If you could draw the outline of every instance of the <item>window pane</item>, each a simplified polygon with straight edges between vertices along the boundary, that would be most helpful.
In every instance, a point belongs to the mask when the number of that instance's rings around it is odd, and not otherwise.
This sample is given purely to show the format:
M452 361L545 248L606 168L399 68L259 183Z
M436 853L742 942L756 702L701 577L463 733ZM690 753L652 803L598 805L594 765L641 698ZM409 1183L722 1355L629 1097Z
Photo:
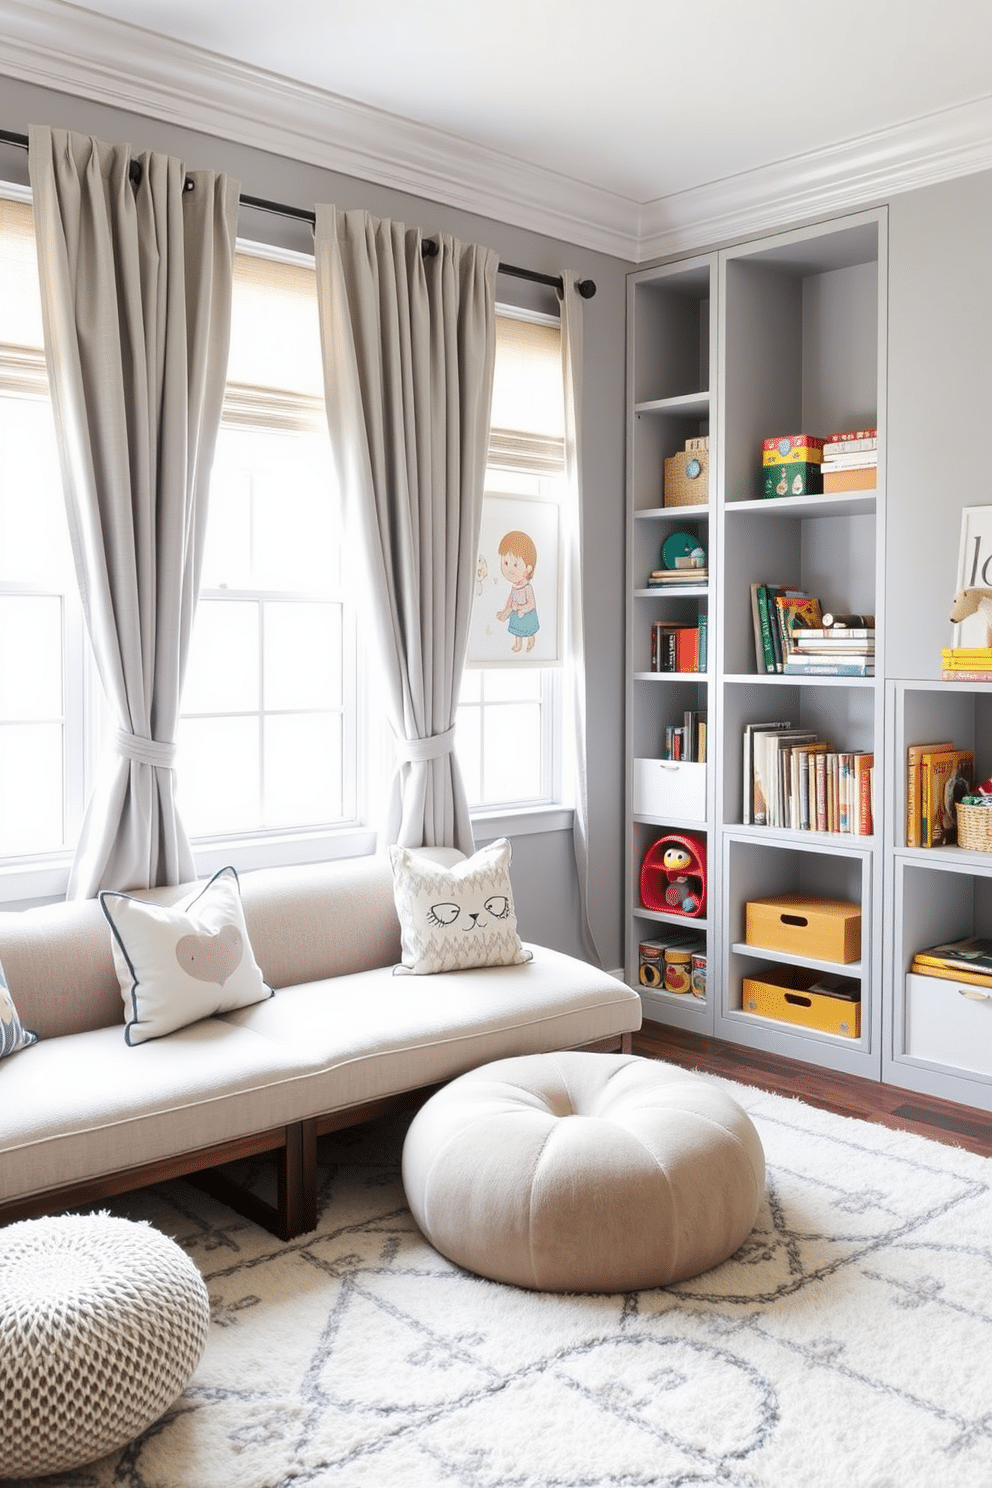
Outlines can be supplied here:
M340 819L343 813L342 782L341 717L335 714L269 717L265 724L265 825L269 827L325 823Z
M73 574L51 405L47 400L13 396L0 396L0 446L4 455L0 471L0 580L22 583L43 583L54 588L71 581Z
M10 720L61 719L63 708L63 687L62 668L63 646L62 601L58 596L7 596L0 596L0 717Z
M533 704L502 704L485 708L484 719L484 773L483 800L488 803L531 800L541 797L541 708Z
M537 668L522 668L515 670L509 667L483 670L485 701L490 702L539 700L541 696L543 672Z
M178 734L177 804L187 832L193 835L212 835L232 831L248 831L258 826L260 818L258 722L256 718L226 718L222 719L186 719L180 722Z
M183 712L187 714L234 712L256 710L259 704L259 605L252 601L218 601L208 598L199 601L182 700Z
M61 848L63 841L63 732L61 723L0 725L0 856L41 852Z
M265 607L264 644L265 706L267 710L332 708L340 706L342 694L341 614L339 606L330 604L268 602Z
M457 713L455 747L469 805L483 804L481 773L481 710L474 706L462 706Z

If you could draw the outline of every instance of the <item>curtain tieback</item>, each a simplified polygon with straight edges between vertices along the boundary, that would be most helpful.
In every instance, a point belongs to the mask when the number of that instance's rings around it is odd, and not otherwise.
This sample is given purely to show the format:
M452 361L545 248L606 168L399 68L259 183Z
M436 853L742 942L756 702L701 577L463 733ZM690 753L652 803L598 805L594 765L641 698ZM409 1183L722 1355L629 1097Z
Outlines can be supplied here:
M455 728L451 727L444 732L421 739L396 739L397 758L404 763L422 762L440 758L452 752L454 745Z
M176 746L174 742L163 742L137 735L122 728L117 731L115 738L115 747L118 755L126 759L162 768L173 768L176 754Z

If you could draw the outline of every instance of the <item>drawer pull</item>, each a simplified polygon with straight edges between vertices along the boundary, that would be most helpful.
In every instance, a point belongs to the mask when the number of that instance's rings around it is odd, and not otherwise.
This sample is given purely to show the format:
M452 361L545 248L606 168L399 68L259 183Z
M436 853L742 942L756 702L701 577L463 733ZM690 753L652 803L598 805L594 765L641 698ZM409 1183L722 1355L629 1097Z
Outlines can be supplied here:
M803 916L788 914L782 914L780 917L782 923L802 927L807 927L809 923L808 918Z
M982 992L968 988L962 987L958 988L959 995L970 1000L983 1001L988 1001L992 1000L992 993Z
M812 1003L811 998L787 992L786 991L784 1000L790 1004L807 1008L812 1008Z

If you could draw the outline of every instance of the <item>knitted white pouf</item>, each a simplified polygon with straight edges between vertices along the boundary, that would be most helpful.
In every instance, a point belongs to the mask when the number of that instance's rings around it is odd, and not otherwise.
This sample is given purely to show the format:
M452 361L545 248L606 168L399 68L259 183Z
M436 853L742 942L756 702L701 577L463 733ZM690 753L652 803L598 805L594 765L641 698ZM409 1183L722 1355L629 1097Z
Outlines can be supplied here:
M183 1390L203 1353L209 1325L209 1301L200 1272L176 1243L149 1225L98 1214L19 1221L0 1232L0 1479L40 1477L87 1463L129 1442L161 1416Z

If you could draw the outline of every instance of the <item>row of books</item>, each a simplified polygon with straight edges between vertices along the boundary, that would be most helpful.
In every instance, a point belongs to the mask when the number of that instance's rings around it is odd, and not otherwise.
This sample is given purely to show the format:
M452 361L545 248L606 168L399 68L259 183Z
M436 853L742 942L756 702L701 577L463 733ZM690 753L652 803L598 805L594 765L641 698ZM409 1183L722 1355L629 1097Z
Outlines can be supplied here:
M652 623L650 639L650 670L654 672L698 673L706 672L708 663L708 617L706 612L701 612L695 625L690 625L677 621L656 621Z
M872 836L874 828L874 754L868 751L837 751L814 731L794 727L787 720L745 725L743 743L743 820L745 824L866 836Z
M828 494L846 491L874 488L877 480L878 442L876 429L846 431L832 435L824 441L821 466L824 492Z
M942 680L969 682L992 680L992 647L974 648L957 647L942 649Z
M966 937L959 940L938 944L916 953L911 964L911 971L919 974L992 988L992 940L980 937Z
M974 774L974 759L972 751L958 749L950 739L909 745L907 752L906 846L935 847L954 845L957 840L956 805L970 790Z
M663 749L663 759L681 761L705 763L707 756L707 714L702 710L685 710L682 726L666 725Z

